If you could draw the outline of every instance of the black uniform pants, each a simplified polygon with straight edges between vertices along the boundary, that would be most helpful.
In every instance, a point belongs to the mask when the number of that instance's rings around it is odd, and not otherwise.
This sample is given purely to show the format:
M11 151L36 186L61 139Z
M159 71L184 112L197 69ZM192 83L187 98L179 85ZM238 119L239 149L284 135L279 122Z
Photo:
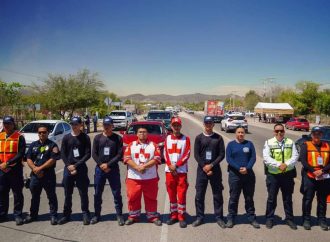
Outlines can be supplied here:
M49 171L46 171L44 176L42 178L38 178L37 176L33 174L31 175L30 188L31 194L32 194L30 210L30 215L33 217L38 215L40 202L40 197L42 190L43 189L44 189L47 195L48 201L49 199L50 215L53 216L57 216L58 204L58 202L56 192L56 177L54 169Z
M81 201L81 209L84 215L85 214L89 214L89 206L88 191L88 187L90 182L88 177L88 173L87 166L85 165L81 165L77 170L77 174L75 175L71 175L69 171L66 167L64 168L63 183L65 195L64 209L63 214L65 216L70 216L72 212L72 196L75 184L78 189Z
M240 174L238 171L233 171L229 170L228 183L229 181L230 192L229 190L230 195L228 207L228 219L233 219L237 216L239 198L242 190L245 200L245 207L246 211L249 221L253 221L256 217L255 212L254 202L253 198L255 190L255 175L253 171L249 171L249 173L245 175Z
M216 219L223 219L223 197L222 192L223 188L222 181L222 174L220 169L213 169L213 174L209 177L199 166L197 170L196 187L195 185L196 190L195 203L196 210L196 214L197 218L202 219L204 218L205 202L205 195L207 188L209 182L210 182L213 196L214 212Z
M122 207L123 207L121 191L121 185L119 169L113 169L108 173L103 172L99 167L100 166L96 166L95 170L94 181L94 190L95 188L94 201L95 215L99 217L101 213L102 197L106 180L108 180L114 199L115 207L117 215L122 215Z
M277 205L277 196L280 189L282 193L282 197L284 208L286 219L290 220L294 220L293 219L292 194L293 194L294 188L294 180L293 176L289 175L283 175L281 174L277 175L267 174L266 179L266 183L267 187L268 195L266 210L266 219L273 219Z
M319 221L325 221L326 219L327 203L327 197L330 186L330 179L321 180L317 180L309 178L306 173L302 173L302 182L300 190L303 195L302 207L303 217L304 220L309 221L311 220L311 215L312 203L316 192L317 200L317 217Z
M16 166L12 168L9 172L6 173L0 170L0 216L7 216L9 207L9 195L10 189L12 189L14 200L14 216L22 216L22 211L24 203L23 189L24 185L23 174L23 168L21 164L17 164Z

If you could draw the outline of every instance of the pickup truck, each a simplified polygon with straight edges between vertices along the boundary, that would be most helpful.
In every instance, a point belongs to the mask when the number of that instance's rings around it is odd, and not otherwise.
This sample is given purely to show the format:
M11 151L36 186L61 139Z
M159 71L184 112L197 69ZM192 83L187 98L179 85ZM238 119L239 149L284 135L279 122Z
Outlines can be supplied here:
M133 122L134 117L131 112L123 110L116 110L109 113L111 114L107 115L107 116L111 117L113 120L114 129L122 129L126 130L129 125Z

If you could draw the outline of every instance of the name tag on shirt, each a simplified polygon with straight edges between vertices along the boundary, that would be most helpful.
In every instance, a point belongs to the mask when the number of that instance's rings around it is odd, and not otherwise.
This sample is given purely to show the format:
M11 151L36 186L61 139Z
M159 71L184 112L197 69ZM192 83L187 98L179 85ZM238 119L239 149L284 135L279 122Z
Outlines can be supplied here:
M249 148L248 147L244 147L243 150L244 153L248 153L249 152Z
M330 174L328 173L324 174L322 176L314 178L317 180L321 180L328 179L330 178Z
M74 148L76 149L73 149L73 154L75 158L80 156L78 148Z
M317 164L319 165L323 165L323 158L320 156L318 156L317 159Z
M205 156L206 160L212 160L212 151L206 151L206 158Z
M104 147L104 155L110 155L110 147Z

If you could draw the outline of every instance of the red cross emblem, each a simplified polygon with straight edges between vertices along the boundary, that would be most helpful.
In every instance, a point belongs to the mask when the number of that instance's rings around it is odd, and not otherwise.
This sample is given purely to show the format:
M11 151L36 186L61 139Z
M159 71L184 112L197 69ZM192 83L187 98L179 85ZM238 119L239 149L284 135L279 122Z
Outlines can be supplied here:
M169 154L177 153L180 154L181 152L181 147L180 150L177 146L177 143L173 143L175 144L172 144L172 148L170 149L168 149Z

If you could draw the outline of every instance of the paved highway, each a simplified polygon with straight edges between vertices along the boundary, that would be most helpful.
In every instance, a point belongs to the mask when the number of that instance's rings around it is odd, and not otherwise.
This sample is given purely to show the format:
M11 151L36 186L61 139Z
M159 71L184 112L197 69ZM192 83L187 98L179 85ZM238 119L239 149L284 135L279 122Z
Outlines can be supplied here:
M257 150L258 159L254 168L257 180L255 198L256 213L259 221L262 225L261 229L257 230L247 223L247 219L244 215L244 200L240 201L237 225L231 229L221 229L213 220L213 205L211 191L209 186L206 195L206 223L194 229L190 224L193 220L195 213L194 203L196 170L197 164L192 155L189 161L189 188L187 197L188 227L184 229L179 228L178 224L170 226L164 224L160 227L147 223L145 216L140 223L129 226L119 227L116 221L112 195L110 189L106 187L103 197L102 221L95 225L83 226L81 220L80 199L76 188L73 197L73 221L64 225L51 226L49 222L48 207L48 201L43 191L40 209L40 221L18 227L13 221L0 224L0 241L128 241L149 242L163 241L280 241L329 241L329 232L322 231L318 226L312 227L312 231L305 231L300 225L296 231L292 230L281 221L284 214L280 195L278 199L278 208L276 212L278 225L271 230L264 227L264 215L267 196L261 156L261 150L265 140L272 136L272 129L262 125L258 129L255 125L250 125L250 133L246 137L254 142ZM183 132L192 138L192 151L195 136L202 131L202 124L198 116L182 113L183 123ZM165 186L164 173L164 166L160 166L159 171L160 178L158 200L158 209L162 216L162 220L166 221L168 217L169 207ZM57 178L58 184L57 191L59 202L59 212L62 213L64 192L61 183L63 172L63 162L58 160L57 171ZM293 202L297 223L301 222L301 202L302 196L299 192L300 182L297 178ZM222 163L224 190L224 214L227 215L228 197L227 165L225 159ZM91 185L89 190L90 204L90 210L93 211L93 179L95 164L91 158L88 163ZM127 204L125 182L126 167L121 165L122 190L124 206L124 212L127 213ZM29 211L30 201L31 196L29 190L24 189L25 201L24 211ZM226 143L233 138L235 134L220 132L218 124L215 129L223 136ZM290 131L287 135L295 140L298 136ZM13 198L10 198L10 213L12 213ZM315 216L315 202L312 209ZM326 215L330 216L329 210ZM91 134L92 139L95 134Z

